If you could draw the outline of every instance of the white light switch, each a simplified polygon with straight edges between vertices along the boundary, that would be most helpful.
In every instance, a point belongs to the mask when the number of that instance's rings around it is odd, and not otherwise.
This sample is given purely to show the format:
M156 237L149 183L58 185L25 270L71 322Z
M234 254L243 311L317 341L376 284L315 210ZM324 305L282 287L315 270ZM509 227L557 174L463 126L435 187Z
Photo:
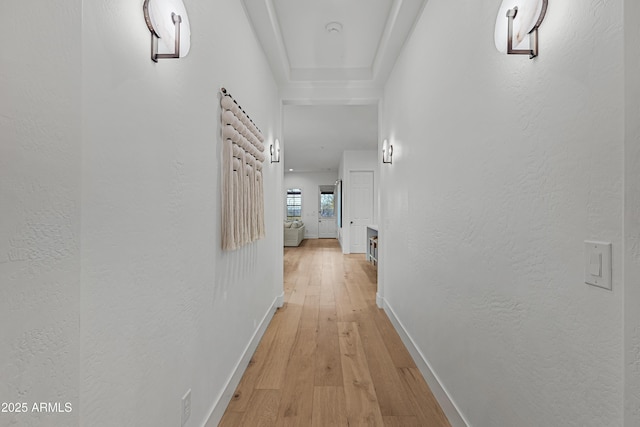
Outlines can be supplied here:
M602 277L602 253L591 253L590 260L589 268L589 272L592 276L601 277Z
M610 290L612 289L611 278L612 274L611 259L612 247L611 243L605 242L589 241L585 241L585 283Z

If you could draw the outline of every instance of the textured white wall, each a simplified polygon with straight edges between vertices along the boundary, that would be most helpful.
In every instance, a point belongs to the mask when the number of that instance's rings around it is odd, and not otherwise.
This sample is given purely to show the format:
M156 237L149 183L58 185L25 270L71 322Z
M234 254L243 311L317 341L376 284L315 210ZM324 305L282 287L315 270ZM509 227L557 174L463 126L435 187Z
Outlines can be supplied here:
M462 1L430 0L386 87L382 129L394 146L394 165L382 169L383 269L386 299L417 344L466 419L474 426L613 426L622 424L623 321L622 250L624 117L623 34L623 0L551 2L540 32L540 58L499 55L492 42L498 0ZM584 239L613 241L613 292L584 285Z
M626 85L625 89L626 103L625 170L625 233L625 352L625 427L640 426L640 303L640 232L640 76L640 27L636 24L640 18L640 3L636 0L625 0L625 41Z
M283 196L283 200L286 196L286 190L290 188L300 188L302 191L302 219L305 224L305 238L317 238L319 234L319 185L333 185L337 179L337 172L323 172L314 173L310 172L306 173L286 172L284 175ZM284 211L284 215L286 218L286 201L283 201Z
M149 57L149 33L144 22L141 1L97 0L83 4L83 142L82 277L81 426L180 426L181 398L188 388L192 390L191 426L203 425L256 328L276 297L282 294L281 166L265 163L265 186L267 238L233 253L220 251L220 188L219 87L226 87L270 139L279 135L280 113L277 90L266 61L245 16L240 2L209 2L185 1L191 24L192 50L186 58L153 63Z
M81 1L54 0L46 2L2 2L2 12L5 18L0 26L0 39L4 41L0 54L0 402L28 402L28 414L0 413L0 426L57 426L78 424L78 390L80 239L80 172L81 162L80 119L80 35ZM31 412L35 402L71 403L72 412L63 414Z
M350 171L374 171L374 188L373 215L372 224L376 224L378 220L379 174L377 151L373 150L361 151L345 151L340 162L338 173L339 178L343 181L342 185L343 191L343 227L339 230L340 236L340 241L343 253L347 254L350 253L350 229L349 225L350 219L349 194L349 187L350 183L349 174Z

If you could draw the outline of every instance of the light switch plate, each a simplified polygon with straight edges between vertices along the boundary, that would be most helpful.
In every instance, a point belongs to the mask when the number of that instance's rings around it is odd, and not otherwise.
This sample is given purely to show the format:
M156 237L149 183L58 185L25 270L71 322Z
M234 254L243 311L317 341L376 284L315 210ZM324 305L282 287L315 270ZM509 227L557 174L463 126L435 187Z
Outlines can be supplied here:
M585 241L585 283L606 289L612 290L612 244L608 242L590 241Z

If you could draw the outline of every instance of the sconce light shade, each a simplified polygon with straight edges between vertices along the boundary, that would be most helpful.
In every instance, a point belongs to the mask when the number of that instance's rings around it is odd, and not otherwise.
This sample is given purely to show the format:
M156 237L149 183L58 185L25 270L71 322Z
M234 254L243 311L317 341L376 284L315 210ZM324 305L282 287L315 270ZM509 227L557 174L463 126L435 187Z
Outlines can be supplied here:
M538 56L538 29L542 22L545 16L548 4L548 0L503 0L497 16L494 36L496 48L502 53L527 55L531 58Z
M280 161L280 144L278 139L274 139L276 140L270 145L270 153L271 163L279 163Z
M389 144L388 140L385 139L383 142L382 157L383 163L390 164L392 164L393 149L393 145Z
M158 59L177 58L186 56L190 49L190 25L185 6L181 0L145 0L143 4L144 15L147 26L151 33L151 59L156 63Z

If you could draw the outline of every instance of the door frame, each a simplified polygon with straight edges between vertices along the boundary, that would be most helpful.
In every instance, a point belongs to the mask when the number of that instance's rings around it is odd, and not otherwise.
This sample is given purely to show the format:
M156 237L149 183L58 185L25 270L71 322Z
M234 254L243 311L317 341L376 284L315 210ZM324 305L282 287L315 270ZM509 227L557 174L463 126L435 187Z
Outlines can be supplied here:
M318 185L318 238L338 238L337 222L336 207L336 202L337 194L335 184L333 185ZM320 224L323 220L323 217L321 215L322 202L321 200L323 192L323 186L325 190L330 188L334 191L332 193L334 196L334 213L333 217L327 218L325 219L334 221L334 232L332 236L321 236L321 229Z
M351 205L352 201L351 194L352 186L351 173L360 173L367 172L371 174L371 217L370 224L366 224L363 226L369 225L374 223L376 218L376 171L372 169L351 169L345 172L348 177L346 196L347 200L345 204L348 206L347 224L344 224L349 227L347 246L343 250L344 253L352 253L352 245L353 239L351 226L353 221L353 214L351 210ZM363 244L366 249L366 240Z

